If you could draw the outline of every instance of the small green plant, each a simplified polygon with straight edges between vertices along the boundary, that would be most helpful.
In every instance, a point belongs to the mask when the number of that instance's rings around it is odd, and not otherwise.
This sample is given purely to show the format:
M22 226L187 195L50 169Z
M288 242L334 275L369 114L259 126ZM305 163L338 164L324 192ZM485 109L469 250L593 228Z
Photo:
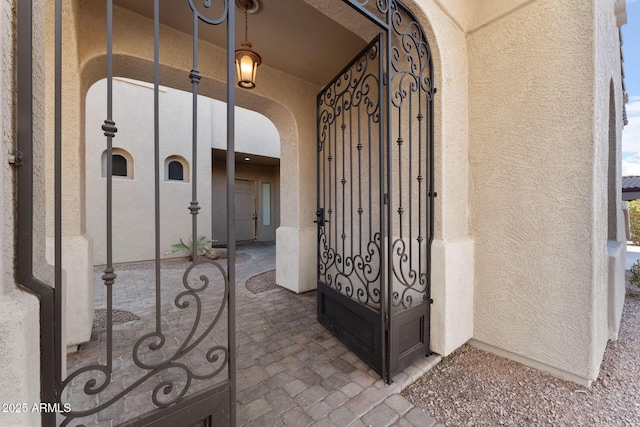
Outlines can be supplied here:
M640 200L633 200L635 201L630 201L628 205L629 209L629 215L631 236L631 240L634 245L640 245Z
M630 283L638 287L640 287L640 260L638 260L631 266L630 271L629 283Z
M189 261L193 261L193 248L192 239L190 239L189 244L185 243L181 238L179 241L171 246L172 249L164 255L170 255L184 252L188 254ZM213 256L214 252L212 246L213 240L207 238L203 236L198 238L196 244L196 248L198 256Z

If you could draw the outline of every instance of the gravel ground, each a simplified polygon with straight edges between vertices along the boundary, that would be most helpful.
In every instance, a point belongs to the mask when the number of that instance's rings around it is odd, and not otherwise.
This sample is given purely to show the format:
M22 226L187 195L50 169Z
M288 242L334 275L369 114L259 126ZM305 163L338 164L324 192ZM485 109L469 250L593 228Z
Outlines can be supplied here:
M245 285L247 289L255 294L271 290L277 288L276 281L276 270L271 270L260 274L259 274L248 279Z
M432 417L449 426L640 426L640 289L628 284L620 334L617 342L608 344L601 367L600 375L590 388L581 387L573 383L560 380L549 375L501 357L465 345L450 355L418 381L401 393L415 405L424 408Z
M127 311L114 309L112 312L112 321L114 325L120 324L135 320L139 320L139 317L132 313ZM107 324L107 315L108 311L105 309L96 309L95 311L93 324L92 328L92 332L98 331L106 328Z

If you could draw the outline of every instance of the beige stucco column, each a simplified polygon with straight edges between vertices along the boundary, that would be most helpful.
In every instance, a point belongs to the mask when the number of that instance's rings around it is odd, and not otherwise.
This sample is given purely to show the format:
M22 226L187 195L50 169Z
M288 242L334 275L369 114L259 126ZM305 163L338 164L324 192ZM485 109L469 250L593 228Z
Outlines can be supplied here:
M579 383L588 384L596 378L608 338L613 336L607 317L621 307L620 291L624 295L624 282L620 280L623 252L607 243L608 165L619 165L620 121L610 125L609 102L613 105L613 121L620 117L621 98L619 93L610 101L610 81L620 88L620 68L619 47L613 1L573 3L552 0L531 2L475 30L468 36L470 69L469 80L470 117L471 205L471 224L477 240L474 344ZM616 205L614 222L620 223L620 182L616 180L610 197ZM620 228L609 239L614 241L623 238ZM608 275L618 277L608 284ZM609 155L611 143L615 154Z
M598 81L596 96L596 127L599 144L602 148L601 160L603 164L602 174L606 174L606 180L602 178L602 184L606 183L606 192L607 228L607 251L608 255L607 276L607 314L608 338L612 340L618 339L625 296L625 277L628 206L622 199L622 148L621 143L623 123L624 93L615 89L621 87L620 76L622 72L620 59L622 54L621 39L615 36L627 21L625 0L618 0L613 3L603 2L597 4L596 11L605 30L597 32L597 45L604 46L597 50L596 58ZM615 23L611 18L611 7L615 13Z
M62 266L64 270L63 293L67 296L63 310L67 345L72 349L90 338L94 312L93 289L93 268L92 239L86 234L85 219L84 152L84 102L78 65L78 40L80 36L77 32L78 6L75 1L63 1L62 107L64 118L62 122L62 219ZM54 39L53 3L47 3L46 23L47 27L46 36L45 78L46 122L45 128L46 172L46 213L47 257L49 264L54 264L54 157Z
M435 237L432 248L432 283L431 350L444 356L448 355L473 336L474 321L473 312L475 257L475 245L469 231L468 105L467 96L468 92L467 79L468 73L466 36L464 32L449 15L449 11L433 1L406 2L415 12L427 35L434 60L434 77L437 90L434 103L435 115L435 189L438 194L435 208Z

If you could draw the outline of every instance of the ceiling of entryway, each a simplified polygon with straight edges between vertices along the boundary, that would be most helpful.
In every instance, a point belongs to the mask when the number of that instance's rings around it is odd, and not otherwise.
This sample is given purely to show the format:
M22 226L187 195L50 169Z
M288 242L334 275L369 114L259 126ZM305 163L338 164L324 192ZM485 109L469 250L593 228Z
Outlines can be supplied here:
M329 82L366 44L365 40L319 11L302 0L260 0L260 9L257 13L249 15L249 32L248 37L254 48L261 56L264 64L321 86ZM160 19L163 24L189 34L193 33L193 16L187 0L178 1L160 2ZM350 7L338 0L315 0L314 6L329 5L331 14L340 17L340 22L361 25L366 20ZM200 38L220 46L226 43L226 26L222 25L214 26L200 22ZM115 4L150 18L153 18L153 1L114 0ZM244 13L236 8L236 47L244 38ZM218 12L214 8L208 10L202 6L203 1L194 0L194 4L205 14L212 17ZM221 2L212 1L214 5Z

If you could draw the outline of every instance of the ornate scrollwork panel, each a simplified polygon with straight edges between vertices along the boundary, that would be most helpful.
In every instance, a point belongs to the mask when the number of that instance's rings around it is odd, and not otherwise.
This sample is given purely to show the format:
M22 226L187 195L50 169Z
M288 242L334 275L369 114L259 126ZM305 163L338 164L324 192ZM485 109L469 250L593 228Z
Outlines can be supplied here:
M155 320L151 312L146 316L140 312L140 320L114 327L115 346L113 366L93 363L75 370L62 382L61 403L70 405L71 411L64 413L63 425L94 415L123 400L139 402L139 406L151 405L145 412L154 408L165 408L177 402L189 394L226 379L221 374L228 369L230 353L227 340L226 313L229 294L229 281L225 270L217 261L202 259L188 267L178 283L178 271L168 271L164 278L167 289L162 294L174 296L169 307L165 307L161 331L152 330ZM120 287L135 287L135 274L122 271ZM98 347L106 346L104 330L98 340ZM153 293L142 297L153 303ZM138 331L138 337L134 339L132 335Z
M381 81L381 62L380 37L371 43L318 96L318 119L319 191L320 208L326 212L326 222L319 227L319 269L320 280L340 292L364 305L379 306L381 299L380 289L381 277L380 198L381 182L378 174L380 161Z

